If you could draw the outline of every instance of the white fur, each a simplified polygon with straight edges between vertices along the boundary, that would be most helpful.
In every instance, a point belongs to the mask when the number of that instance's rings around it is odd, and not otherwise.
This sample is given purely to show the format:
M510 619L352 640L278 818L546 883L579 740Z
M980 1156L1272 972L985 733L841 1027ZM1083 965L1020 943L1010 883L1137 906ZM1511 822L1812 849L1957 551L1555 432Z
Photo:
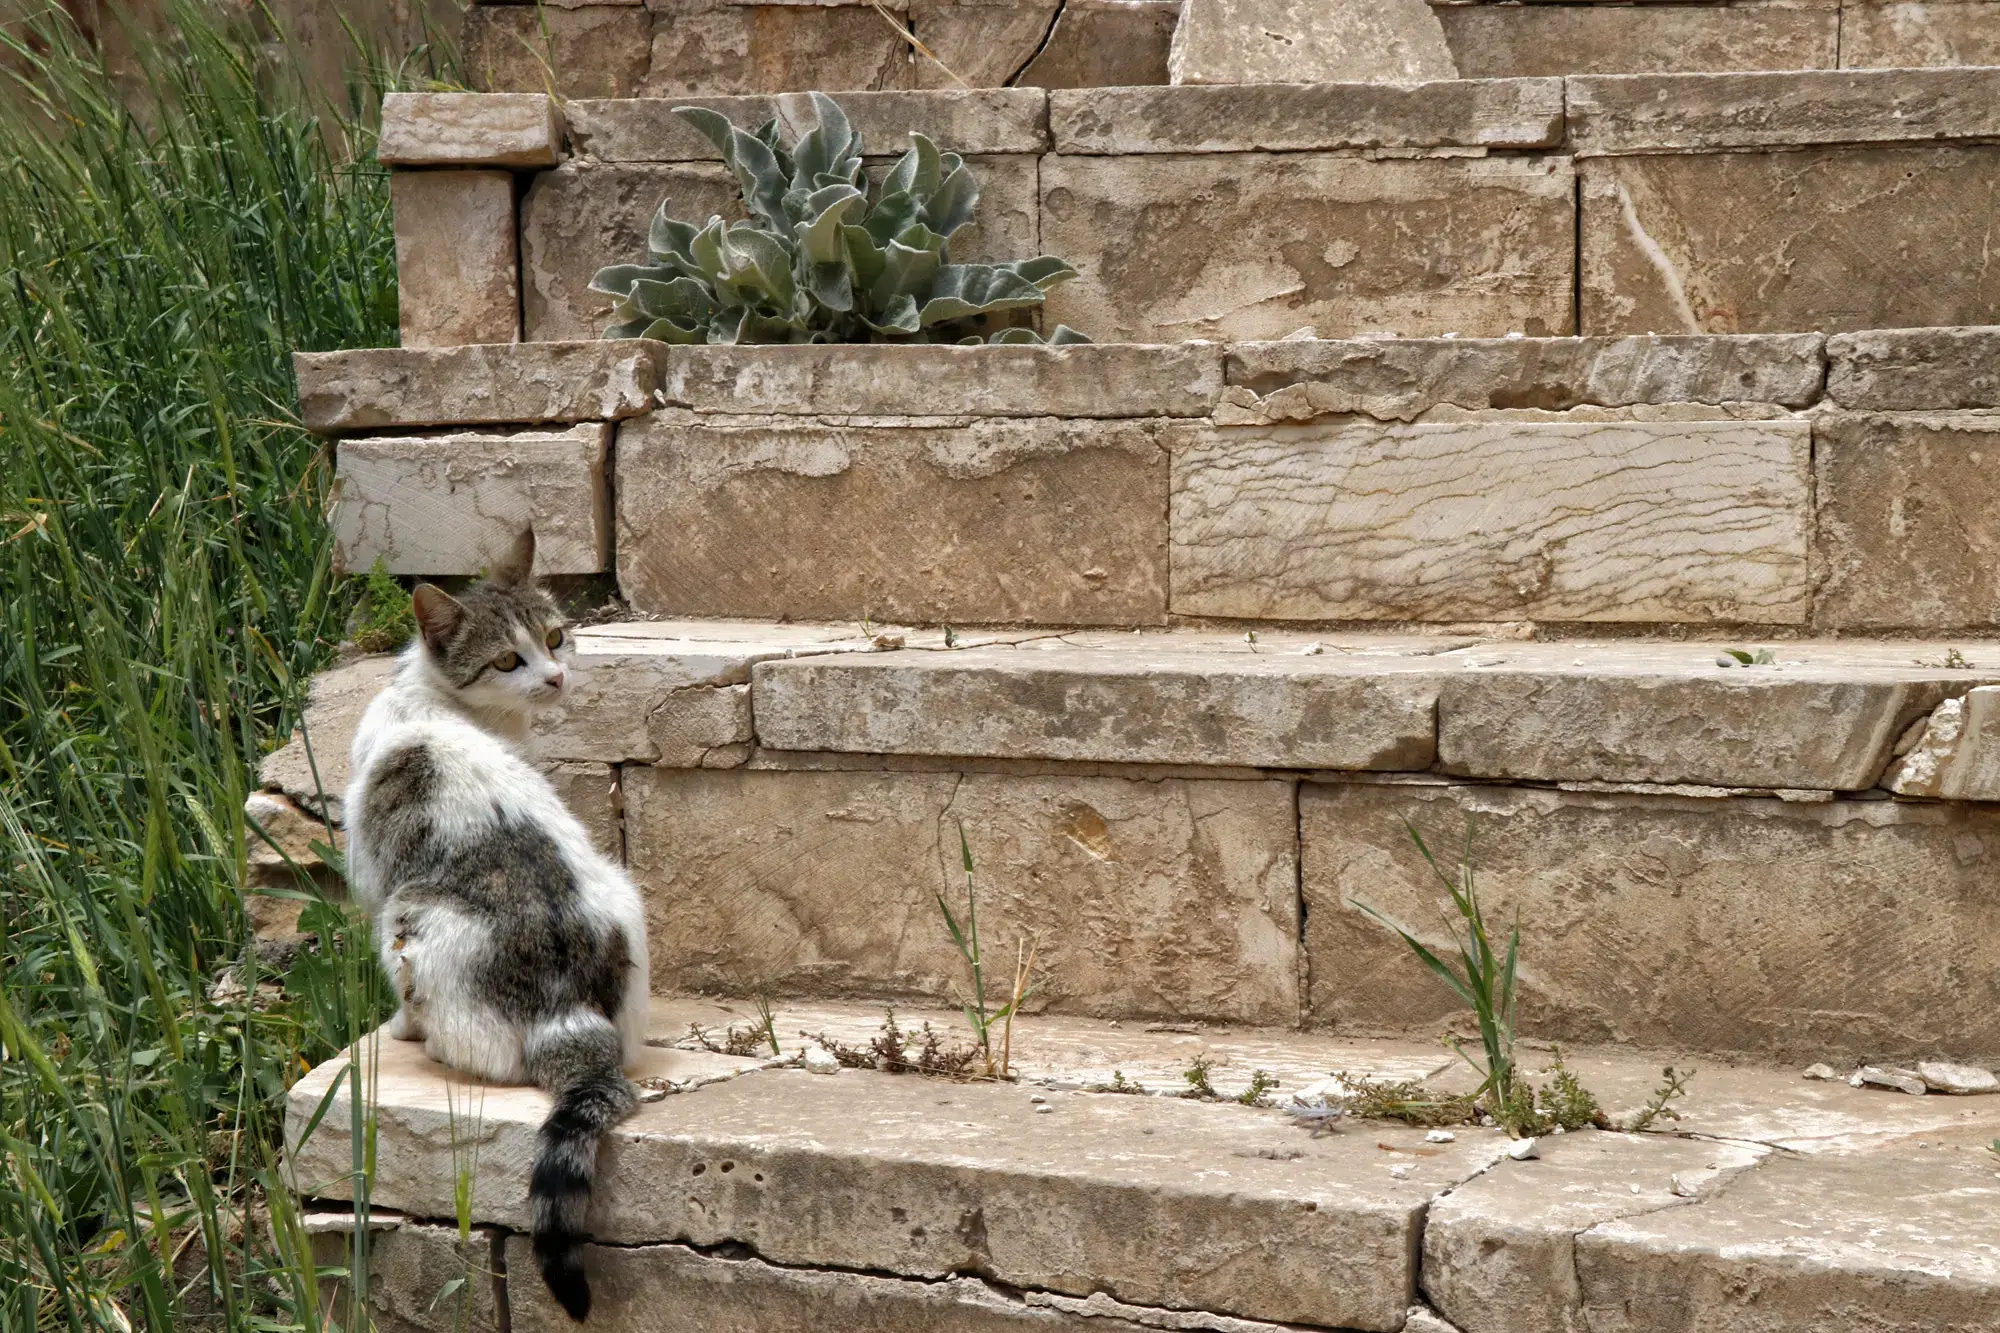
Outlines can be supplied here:
M474 1000L470 972L483 964L485 922L442 905L426 906L422 941L398 942L383 914L391 869L378 863L363 816L373 759L411 741L424 741L442 771L438 801L444 818L469 835L505 819L536 826L549 835L575 878L584 912L623 932L632 962L617 1019L626 1065L631 1066L643 1042L648 1007L649 975L644 909L637 891L622 868L601 855L545 777L524 756L531 712L560 698L568 673L546 648L523 631L517 637L524 666L506 674L488 672L470 688L456 691L431 662L420 640L404 653L401 669L366 710L353 742L345 807L348 823L347 861L352 891L376 920L378 951L398 996L411 996L386 1027L391 1038L423 1041L427 1055L443 1064L499 1083L525 1082L523 1051L530 1027Z

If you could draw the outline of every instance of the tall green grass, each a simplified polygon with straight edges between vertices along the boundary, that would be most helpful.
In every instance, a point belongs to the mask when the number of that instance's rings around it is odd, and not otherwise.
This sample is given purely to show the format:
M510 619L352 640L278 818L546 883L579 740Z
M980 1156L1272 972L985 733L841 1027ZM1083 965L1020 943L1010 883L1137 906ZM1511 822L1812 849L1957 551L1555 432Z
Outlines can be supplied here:
M328 472L321 448L296 425L290 351L395 342L395 275L386 181L366 160L367 126L307 103L298 80L260 60L256 36L199 0L170 0L167 26L135 40L135 64L114 77L58 9L0 34L0 375L0 1330L321 1327L319 1283L278 1156L283 1093L301 1072L372 1025L380 1005L361 942L324 910L322 944L293 965L282 997L257 1001L239 814L256 760L290 727L304 678L326 659L343 610L321 512ZM232 961L245 969L251 998L211 1000L212 981ZM381 68L359 81L364 109L381 85Z

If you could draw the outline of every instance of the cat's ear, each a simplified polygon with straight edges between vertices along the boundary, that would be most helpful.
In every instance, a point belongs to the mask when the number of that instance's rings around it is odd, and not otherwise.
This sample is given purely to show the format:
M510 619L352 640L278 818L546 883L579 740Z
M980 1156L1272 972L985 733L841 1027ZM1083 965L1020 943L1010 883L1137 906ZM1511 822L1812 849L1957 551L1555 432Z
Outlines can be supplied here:
M507 551L492 567L488 577L492 583L504 587L516 586L527 581L532 570L536 544L533 529L529 526L516 538Z
M465 615L462 605L437 586L426 583L417 585L412 594L413 612L424 641L433 652L442 656Z

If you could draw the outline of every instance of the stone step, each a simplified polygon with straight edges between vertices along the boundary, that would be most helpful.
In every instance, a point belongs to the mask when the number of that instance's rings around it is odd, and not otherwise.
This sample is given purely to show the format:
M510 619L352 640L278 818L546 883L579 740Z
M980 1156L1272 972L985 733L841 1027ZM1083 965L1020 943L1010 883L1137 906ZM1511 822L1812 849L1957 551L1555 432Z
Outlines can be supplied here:
M1779 642L1771 664L1720 667L1717 642L1518 642L1474 637L1090 632L989 636L884 627L631 622L582 630L570 704L539 724L533 743L602 845L620 851L649 900L659 990L948 997L959 965L937 909L938 892L962 893L959 829L975 854L981 919L1003 943L1038 938L1046 981L1035 1003L1056 1012L1384 1030L1426 1026L1450 1016L1447 999L1363 903L1443 946L1436 885L1403 824L1406 819L1451 857L1470 825L1489 913L1523 924L1525 1030L1563 1040L1625 1040L1719 1051L1898 1057L2000 1051L1993 898L1985 888L2000 852L2000 741L1986 727L2000 693L2000 646L1856 641ZM344 786L347 735L390 664L368 658L319 677L309 715L318 787L301 738L265 761L264 784L304 809L340 813L317 794Z
M954 1081L847 1067L831 1077L701 1050L688 1027L750 1029L747 1006L656 1000L652 1042L635 1072L664 1093L604 1139L587 1259L598 1299L591 1323L608 1329L713 1328L1189 1329L1273 1333L1276 1324L1345 1329L1530 1333L1588 1327L1632 1333L1790 1333L1839 1327L1971 1333L2000 1323L2000 1161L1985 1146L2000 1129L2000 1098L1924 1096L1801 1079L1793 1069L1704 1062L1652 1133L1583 1130L1540 1138L1533 1158L1513 1160L1498 1129L1456 1126L1445 1143L1401 1123L1347 1119L1316 1135L1279 1109L1178 1098L1198 1063L1223 1098L1244 1092L1257 1069L1279 1079L1266 1101L1280 1104L1330 1075L1417 1082L1437 1096L1468 1090L1465 1068L1435 1043L1352 1042L1279 1031L1139 1027L1025 1016L1011 1030L1012 1081ZM427 1061L416 1046L371 1037L360 1072L375 1111L373 1207L378 1306L428 1310L457 1271L473 1327L568 1328L542 1289L524 1240L526 1171L549 1098L537 1090L470 1085ZM305 1193L330 1201L351 1198L355 1153L343 1058L306 1076L290 1092L287 1157ZM1659 1084L1662 1055L1574 1048L1563 1059L1616 1123L1629 1123ZM881 1008L778 1004L773 1027L794 1061L808 1032L853 1046L881 1034ZM458 1246L459 1183L476 1145L473 1255ZM960 1015L910 1012L897 1021L962 1042ZM1521 1051L1523 1071L1545 1083L1553 1056L1542 1048ZM1140 1096L1099 1091L1115 1077Z

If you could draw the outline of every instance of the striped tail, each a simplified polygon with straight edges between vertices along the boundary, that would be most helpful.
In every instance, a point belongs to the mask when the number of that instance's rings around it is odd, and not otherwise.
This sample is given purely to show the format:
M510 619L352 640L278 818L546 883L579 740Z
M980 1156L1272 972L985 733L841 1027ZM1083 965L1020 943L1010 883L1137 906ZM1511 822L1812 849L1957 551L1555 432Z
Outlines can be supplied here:
M585 1230L601 1134L636 1106L636 1092L622 1074L622 1044L613 1023L596 1012L579 1011L534 1029L527 1041L527 1071L533 1080L554 1094L555 1106L540 1130L529 1188L533 1253L550 1292L576 1322L588 1318L592 1294L579 1249L587 1238Z

